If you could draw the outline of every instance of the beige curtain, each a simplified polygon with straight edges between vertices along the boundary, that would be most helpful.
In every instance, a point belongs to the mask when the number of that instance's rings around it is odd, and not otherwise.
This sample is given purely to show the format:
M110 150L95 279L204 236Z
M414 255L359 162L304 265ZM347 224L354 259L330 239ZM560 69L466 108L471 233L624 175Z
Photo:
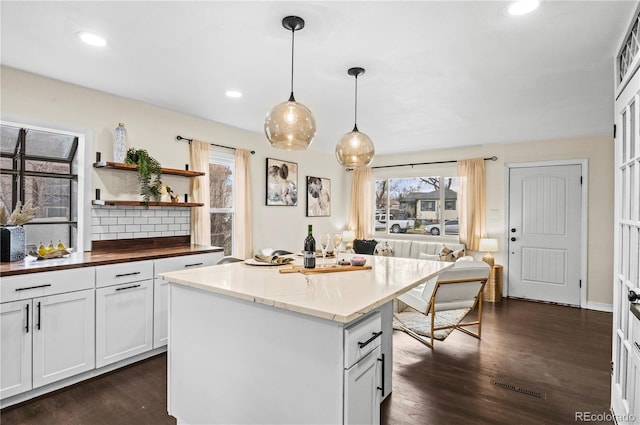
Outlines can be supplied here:
M484 159L480 158L464 160L457 161L458 187L459 240L466 245L467 250L478 251L480 239L486 235L485 226L485 166Z
M355 232L356 239L367 239L371 237L372 231L372 210L373 198L372 200L373 188L372 171L370 167L358 169L353 171L349 220L349 229Z
M190 197L192 202L204 203L204 207L199 207L191 208L191 240L192 244L201 245L211 245L210 216L209 210L210 206L209 171L209 144L201 141L193 140L190 144L190 165L192 170L205 172L205 175L197 177L191 179L191 190Z
M251 199L251 184L250 161L250 151L242 149L236 149L235 158L234 181L234 199L235 221L233 244L233 256L243 259L252 258L253 254L252 210Z

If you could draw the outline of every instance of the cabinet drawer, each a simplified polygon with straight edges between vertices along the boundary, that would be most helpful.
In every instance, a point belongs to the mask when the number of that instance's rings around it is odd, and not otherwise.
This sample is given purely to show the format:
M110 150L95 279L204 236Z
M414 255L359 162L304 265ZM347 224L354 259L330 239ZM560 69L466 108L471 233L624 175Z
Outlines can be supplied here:
M221 258L220 253L204 253L206 254L185 255L187 256L174 257L154 260L154 272L155 274L186 269L215 265L219 258Z
M3 277L0 287L0 296L3 302L7 302L28 299L43 296L94 288L95 286L95 271L93 267L89 267L47 272L25 274L25 275Z
M149 260L150 261L143 261L123 263L96 267L96 287L103 287L112 285L151 279L153 278L153 261Z
M376 312L366 318L345 329L345 346L344 367L349 368L360 359L381 345L382 325L380 312Z

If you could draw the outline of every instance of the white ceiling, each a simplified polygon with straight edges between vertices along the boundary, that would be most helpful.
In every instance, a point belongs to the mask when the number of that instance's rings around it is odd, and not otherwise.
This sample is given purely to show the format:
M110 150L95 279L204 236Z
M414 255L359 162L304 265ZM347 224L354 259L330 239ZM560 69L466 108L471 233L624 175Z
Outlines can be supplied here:
M378 154L472 145L569 137L610 132L613 120L613 55L636 6L634 1L548 1L530 15L512 18L503 12L508 2L461 1L327 1L305 2L273 1L53 2L1 1L1 64L261 133L266 112L289 97L291 33L280 26L282 17L293 14L304 18L307 26L295 35L295 99L309 107L316 117L318 134L311 148L331 153L341 136L352 129L354 117L354 79L345 72L350 66L363 66L367 72L358 79L358 128L372 137ZM95 49L80 42L75 35L79 30L92 30L107 37L108 46ZM244 92L242 99L228 99L224 94L229 88Z

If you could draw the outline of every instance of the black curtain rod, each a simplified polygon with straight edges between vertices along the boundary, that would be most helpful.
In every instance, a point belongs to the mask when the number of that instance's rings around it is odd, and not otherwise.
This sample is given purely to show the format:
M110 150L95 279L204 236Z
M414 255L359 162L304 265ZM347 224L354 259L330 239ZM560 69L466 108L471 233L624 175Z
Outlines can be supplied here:
M185 138L179 135L175 137L177 141L186 141L189 143L190 143L194 140L193 139ZM238 149L237 148L228 146L221 145L213 143L209 143L210 145L223 148L234 150ZM256 153L253 150L249 152L253 155Z
M370 167L373 169L389 168L409 166L424 165L441 164L450 163L454 163L459 162L456 160L448 160L444 161L436 161L416 163L412 163L392 165L378 166ZM491 157L483 158L486 162L488 160L495 161L498 159L495 155ZM353 168L347 168L346 171L353 171Z

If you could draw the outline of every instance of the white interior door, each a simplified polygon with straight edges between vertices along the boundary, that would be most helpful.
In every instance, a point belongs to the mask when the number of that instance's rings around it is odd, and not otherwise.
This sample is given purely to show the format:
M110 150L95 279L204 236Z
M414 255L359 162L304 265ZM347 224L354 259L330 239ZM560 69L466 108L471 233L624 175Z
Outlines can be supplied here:
M581 186L582 166L578 164L566 165L540 166L517 168L511 168L509 175L509 256L508 261L509 267L508 280L509 296L580 306L581 269L581 260L582 190Z
M640 123L638 108L640 104L640 73L636 72L623 91L619 94L615 104L616 135L615 144L615 221L614 246L614 298L612 359L613 363L611 391L612 395L612 408L619 419L618 424L636 423L631 419L640 406L635 405L634 394L639 394L640 388L637 388L639 367L633 364L635 345L631 335L632 327L640 325L630 313L628 295L630 290L640 293L640 268L638 258L640 254L640 140L639 129Z

